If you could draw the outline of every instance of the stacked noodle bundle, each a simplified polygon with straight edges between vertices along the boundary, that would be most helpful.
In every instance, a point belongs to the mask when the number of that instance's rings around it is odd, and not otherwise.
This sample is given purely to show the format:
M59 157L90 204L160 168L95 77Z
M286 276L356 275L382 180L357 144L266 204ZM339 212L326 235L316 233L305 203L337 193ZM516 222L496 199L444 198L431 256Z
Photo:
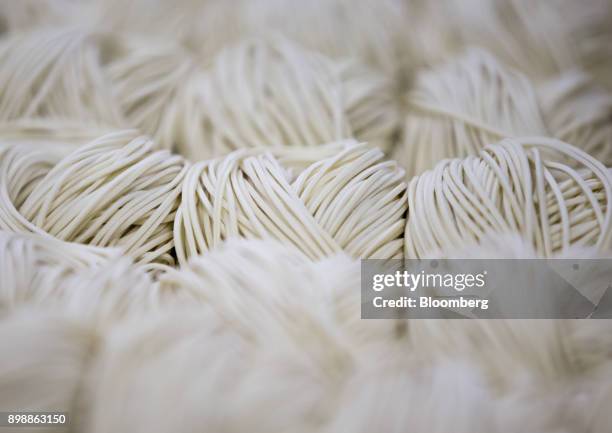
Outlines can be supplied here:
M78 149L61 160L39 180L21 204L17 203L20 215L41 230L60 239L103 246L121 245L125 252L146 262L154 260L164 263L172 263L173 259L168 253L172 246L172 227L173 215L178 205L181 183L187 169L183 159L163 151L152 152L153 141L140 137L126 143L126 133L119 133L106 136ZM31 186L31 182L23 182L24 187Z
M470 49L459 57L431 70L425 70L418 75L414 87L406 96L408 110L404 119L403 136L393 155L405 166L409 177L420 174L433 166L442 159L474 155L487 145L508 137L535 136L553 136L568 142L591 153L605 164L612 164L612 96L596 86L587 75L574 72L537 86L519 71L509 69L489 53L480 49Z
M53 146L42 148L36 144L26 144L17 145L4 144L0 146L0 195L2 199L0 203L0 229L16 232L31 232L40 234L44 233L19 213L18 209L32 190L55 164L62 158L64 151Z
M100 246L120 246L125 252L143 263L174 264L175 258L181 263L231 237L275 237L298 247L316 259L344 249L354 257L401 258L406 205L404 175L394 162L384 161L381 151L354 143L330 145L336 153L309 165L292 180L290 174L271 153L262 150L238 151L223 158L192 164L166 151L155 151L152 141L128 131L106 135L76 149L59 161L50 149L27 150L20 146L9 146L0 159L7 180L0 215L3 228L21 232L33 232L69 241ZM373 224L379 218L385 218L384 224ZM287 151L278 151L281 162ZM306 165L295 161L287 162L295 166Z
M313 146L348 137L356 137L386 150L390 149L398 121L391 82L358 63L350 61L332 61L315 52L299 52L292 43L276 38L272 43L259 40L243 43L221 53L215 60L210 74L200 88L195 89L196 94L200 94L209 125L205 141L213 146L213 153L217 154L244 147L271 145Z
M153 45L136 38L59 28L14 35L0 43L0 122L30 119L53 121L77 120L99 128L132 126L154 136L162 148L173 149L191 159L203 159L245 147L276 146L313 146L345 138L357 137L389 151L398 128L398 115L391 81L353 59L332 60L318 53L309 51L280 37L250 40L226 48L207 66L205 59L176 44L159 42Z
M515 431L608 433L612 386L610 321L532 321L361 320L361 259L444 258L604 258L612 252L612 98L600 84L609 84L609 0L552 4L522 0L424 1L418 0L206 1L24 0L0 4L0 411L68 411L71 432L273 432L402 431L492 433ZM513 280L517 290L555 285L527 271ZM596 304L605 295L590 286L583 295Z
M580 150L562 142L548 138L524 138L507 140L487 147L476 156L442 161L432 169L411 180L408 189L408 213L405 237L405 257L422 257L437 251L458 246L465 242L477 242L493 232L518 232L527 241L533 244L538 254L547 256L566 251L572 245L594 245L603 250L609 250L612 233L610 204L612 200L612 175L604 165ZM559 161L571 160L569 165Z
M315 163L304 170L294 182L288 183L282 168L270 155L250 156L243 152L236 152L223 159L194 165L184 184L180 209L176 219L175 236L179 260L184 261L187 256L203 252L223 239L238 235L249 237L273 236L295 245L312 258L322 257L343 249L355 257L398 258L402 256L401 240L405 209L405 185L402 181L403 173L394 162L384 162L382 152L357 144L334 156ZM385 217L385 221L377 226L373 224L376 219Z
M407 167L409 176L419 174L444 158L465 156L478 153L486 145L508 136L523 135L546 135L546 127L539 109L536 92L527 78L521 74L507 69L488 53L478 49L474 49L434 70L427 70L418 75L414 87L407 96L408 108L403 130L403 140L399 145L394 156Z
M130 131L107 135L61 158L51 149L8 146L0 158L5 180L0 222L5 229L38 233L74 242L103 246L121 246L126 253L145 263L184 264L189 257L203 253L231 237L261 238L272 237L295 246L312 258L321 258L342 250L357 258L388 258L415 257L467 240L477 241L491 231L519 233L546 257L575 243L609 249L611 182L609 171L595 159L580 150L557 140L544 138L513 139L487 148L477 156L441 162L432 170L412 179L407 192L403 172L394 161L385 161L380 151L350 142L327 145L320 153L331 153L321 160L292 159L285 168L271 152L258 149L237 151L225 157L192 164L166 151L155 151L153 142ZM278 150L276 154L282 162L291 152Z

